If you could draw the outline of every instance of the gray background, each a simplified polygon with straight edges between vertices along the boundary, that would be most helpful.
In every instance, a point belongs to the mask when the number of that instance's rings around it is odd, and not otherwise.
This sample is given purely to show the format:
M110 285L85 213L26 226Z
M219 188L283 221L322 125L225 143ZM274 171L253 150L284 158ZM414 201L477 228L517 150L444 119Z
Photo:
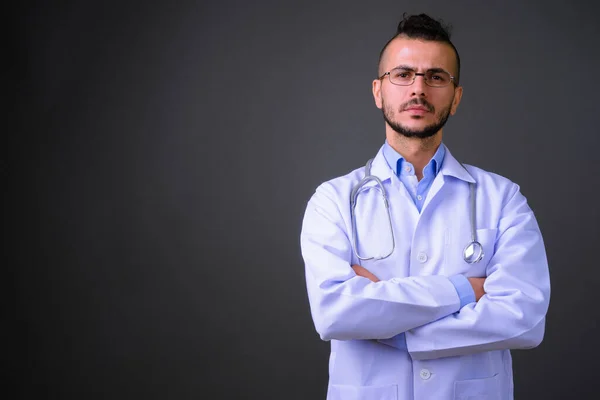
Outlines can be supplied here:
M424 12L454 24L453 39L462 57L463 104L445 128L445 142L459 160L498 173L518 182L536 214L547 245L553 289L545 340L538 349L514 352L517 399L592 398L597 385L599 268L594 256L599 240L598 163L599 24L596 10L582 1L519 2L445 1L310 2L240 1L209 2L33 2L14 10L14 53L5 82L13 94L8 108L15 123L5 150L8 162L3 227L15 307L11 312L16 319L2 335L14 334L14 341L5 341L11 359L8 380L19 384L20 398L95 399L180 399L207 398L324 399L327 376L328 343L320 342L310 319L298 239L305 204L319 183L358 167L375 154L384 139L384 122L370 95L380 49L394 31L403 12Z

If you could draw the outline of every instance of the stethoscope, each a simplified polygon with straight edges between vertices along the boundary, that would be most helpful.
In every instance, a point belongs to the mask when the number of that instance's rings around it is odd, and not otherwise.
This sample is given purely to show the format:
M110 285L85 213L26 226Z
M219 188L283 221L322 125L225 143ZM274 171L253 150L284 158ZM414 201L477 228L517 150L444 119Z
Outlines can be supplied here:
M374 159L370 159L365 166L365 175L353 188L351 194L351 212L352 240L355 254L359 260L379 260L387 258L392 254L395 249L395 243L389 203L383 184L377 176L371 175L371 166ZM358 253L355 209L358 195L361 188L370 181L375 181L376 185L375 188L381 192L387 212L390 232L392 240L392 247L389 253L383 256L363 257ZM475 183L469 181L470 191L470 216L471 240L465 247L463 251L463 260L469 264L477 263L482 260L484 256L483 246L477 240L475 218L476 209L475 190Z

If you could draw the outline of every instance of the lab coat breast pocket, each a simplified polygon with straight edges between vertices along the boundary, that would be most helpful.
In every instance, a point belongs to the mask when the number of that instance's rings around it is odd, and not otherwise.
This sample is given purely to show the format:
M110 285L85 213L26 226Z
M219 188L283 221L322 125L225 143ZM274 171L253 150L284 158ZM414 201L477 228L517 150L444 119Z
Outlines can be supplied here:
M328 389L327 398L329 400L398 400L398 386L394 384L381 386L363 386L341 385L330 384Z
M444 273L449 276L456 274L462 274L468 277L483 277L487 276L487 268L491 259L494 255L496 238L498 230L494 228L490 229L476 229L477 240L482 246L484 254L482 259L478 262L471 264L467 263L464 258L464 249L470 242L470 233L467 240L460 243L457 238L449 236L446 241L446 245L444 261Z
M456 381L454 387L455 391L454 396L454 400L502 400L502 398L498 380L498 375L488 378Z

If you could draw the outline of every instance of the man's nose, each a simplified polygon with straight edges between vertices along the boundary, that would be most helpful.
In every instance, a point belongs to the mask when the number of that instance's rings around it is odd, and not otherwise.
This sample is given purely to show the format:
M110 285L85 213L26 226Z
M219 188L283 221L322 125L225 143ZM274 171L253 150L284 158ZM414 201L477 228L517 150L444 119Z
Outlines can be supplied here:
M414 96L426 96L427 87L428 87L425 82L425 78L424 76L419 74L415 76L415 79L411 86L412 93L410 93Z

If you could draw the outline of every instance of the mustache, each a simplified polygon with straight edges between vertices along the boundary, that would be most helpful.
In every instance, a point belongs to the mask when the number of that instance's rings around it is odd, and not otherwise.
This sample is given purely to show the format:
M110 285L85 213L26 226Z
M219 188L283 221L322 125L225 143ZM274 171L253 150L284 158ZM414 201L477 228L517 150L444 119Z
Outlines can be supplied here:
M428 102L424 99L420 98L416 98L409 101L402 105L401 110L405 110L410 107L413 106L417 105L427 107L428 111L432 112L434 111L434 107Z

